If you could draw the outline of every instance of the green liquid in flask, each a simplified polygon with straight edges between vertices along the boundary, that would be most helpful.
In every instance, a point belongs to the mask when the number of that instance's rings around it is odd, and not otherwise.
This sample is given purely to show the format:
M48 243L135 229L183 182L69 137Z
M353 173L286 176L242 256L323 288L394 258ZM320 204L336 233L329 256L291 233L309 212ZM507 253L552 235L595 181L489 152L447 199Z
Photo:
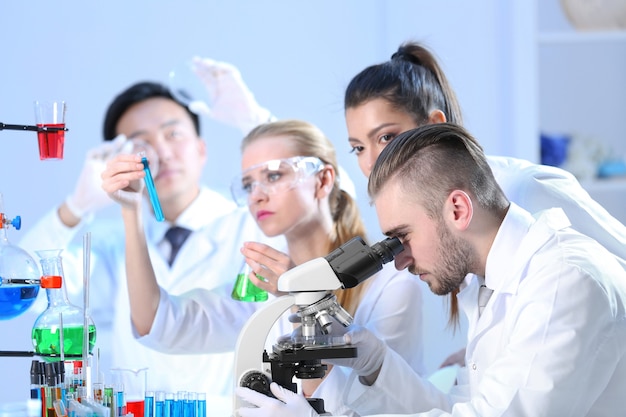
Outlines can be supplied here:
M33 328L32 333L33 342L37 354L48 360L51 358L60 358L60 334L58 328ZM64 355L66 359L77 359L82 358L83 336L83 326L77 327L63 327L63 334ZM91 353L95 345L96 337L96 329L94 325L89 325L89 330L88 334L89 340L89 352Z
M236 300L242 301L253 302L266 301L268 298L268 292L254 285L249 279L247 273L242 272L237 275L236 281L232 291L231 297Z

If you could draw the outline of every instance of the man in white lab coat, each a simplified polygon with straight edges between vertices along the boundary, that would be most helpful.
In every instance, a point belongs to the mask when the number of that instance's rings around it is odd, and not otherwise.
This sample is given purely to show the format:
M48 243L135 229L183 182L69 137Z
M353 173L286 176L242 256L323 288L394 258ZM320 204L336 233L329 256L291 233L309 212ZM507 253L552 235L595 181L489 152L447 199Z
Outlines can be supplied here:
M594 240L575 231L561 209L551 209L532 215L508 200L496 182L479 145L463 128L450 124L427 125L401 134L383 150L370 175L369 190L383 232L402 241L405 250L395 257L396 268L409 270L426 282L434 293L444 295L460 287L468 273L473 278L458 295L460 308L467 316L469 324L465 371L459 375L458 384L450 394L444 394L418 376L378 339L364 329L355 329L345 337L358 347L358 358L332 362L353 368L354 373L345 390L346 399L359 414L412 413L422 416L607 416L623 414L623 388L626 384L626 273L614 256ZM279 415L284 416L315 416L302 397L272 384L272 390L281 402L243 388L237 394L260 408L242 408L239 412L242 417Z
M100 349L100 369L108 384L112 382L109 368L139 369L148 368L148 385L149 389L169 392L196 391L212 396L229 395L232 390L233 352L238 331L253 312L262 304L238 302L231 299L230 291L243 262L239 248L248 240L270 242L262 233L246 209L238 208L232 200L201 184L201 174L207 159L207 144L200 134L199 117L172 95L166 86L150 82L139 82L127 88L113 99L106 113L104 124L104 144L89 152L74 192L30 229L21 242L22 247L31 251L50 248L64 249L62 255L69 292L79 301L82 288L82 232L91 232L91 312L97 328L96 346ZM127 144L141 139L153 146L159 155L159 172L154 171L154 182L166 221L158 222L146 198L144 206L145 238L157 286L157 295L151 299L160 305L167 304L166 314L157 315L147 330L132 327L125 264L125 234L121 218L93 217L96 211L113 202L102 189L100 176L107 160ZM236 72L217 66L211 71L209 62L204 69L215 76L214 116L220 115L221 121L235 125L244 132L269 118L269 111L258 106ZM197 294L213 309L208 313L214 318L211 327L202 329L202 338L194 331L172 333L162 337L158 333L174 316L179 298ZM171 225L183 227L191 231L174 258L166 233ZM125 391L134 393L133 380L124 381ZM237 103L237 111L223 108L224 103ZM206 341L202 350L193 346L194 342Z

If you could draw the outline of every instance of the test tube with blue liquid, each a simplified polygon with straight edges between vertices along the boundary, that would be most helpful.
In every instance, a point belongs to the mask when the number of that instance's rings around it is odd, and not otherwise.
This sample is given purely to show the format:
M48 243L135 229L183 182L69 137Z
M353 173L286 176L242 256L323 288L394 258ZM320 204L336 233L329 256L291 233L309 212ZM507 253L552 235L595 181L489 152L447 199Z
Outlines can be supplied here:
M206 394L202 392L203 393L197 393L196 412L196 417L206 417Z
M175 412L172 417L183 417L184 415L184 409L185 401L187 396L187 392L185 391L178 391L176 400L175 405Z
M155 417L155 393L152 391L146 391L145 393L144 404L144 417Z
M164 411L165 405L165 393L162 391L157 391L155 394L155 411L154 416L157 417L164 417L165 413Z
M139 156L141 156L141 161L144 167L145 177L144 176L145 183L149 196L150 202L152 206L157 221L164 221L164 216L161 208L156 189L150 168L150 165L148 159L145 154L145 152L139 152Z
M193 392L188 392L184 400L183 411L183 417L195 417L196 407L196 394Z
M174 397L174 393L168 391L165 395L165 400L164 417L174 417L176 412L176 403Z
M125 153L132 153L140 157L145 174L144 181L151 205L156 218L159 222L164 220L163 213L160 204L154 182L154 176L157 175L159 167L159 159L156 150L147 142L138 138L134 138L128 140L123 146L120 152Z
M122 384L117 384L115 387L114 401L115 403L115 417L122 417L126 415L126 402L124 388Z

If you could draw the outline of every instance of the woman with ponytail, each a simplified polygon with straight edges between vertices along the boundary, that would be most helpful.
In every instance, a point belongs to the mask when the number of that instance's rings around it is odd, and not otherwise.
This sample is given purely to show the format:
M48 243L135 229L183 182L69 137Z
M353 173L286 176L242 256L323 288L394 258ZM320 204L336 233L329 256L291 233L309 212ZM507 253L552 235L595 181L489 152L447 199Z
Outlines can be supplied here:
M250 212L267 237L285 235L288 255L269 246L258 242L245 242L242 252L251 267L263 280L250 276L254 284L279 296L276 285L278 277L289 268L327 254L356 236L367 237L355 200L341 186L335 150L332 144L318 128L306 122L295 120L286 120L259 125L244 138L242 145L242 174L233 181L233 195L239 204L247 204ZM354 323L366 327L404 358L416 372L422 373L422 325L421 290L418 281L409 275L399 273L390 262L379 273L353 288L336 291L338 301L354 318ZM348 374L347 369L330 366L324 379L301 379L303 395L324 399L326 410L336 414L350 414L340 395ZM333 328L343 327L337 323Z
M428 124L448 122L462 124L460 107L449 83L432 53L422 45L409 41L401 45L388 61L367 67L351 80L345 92L345 115L350 144L363 174L369 177L375 162L385 147L403 132ZM476 415L473 398L494 410L493 415L502 415L502 392L512 393L510 386L498 387L497 383L484 388L470 385L490 369L481 367L481 358L470 357L471 368L461 368L457 376L458 384L449 392L444 392L427 380L418 376L389 350L381 360L380 348L386 349L383 343L367 331L358 329L346 335L359 350L359 361L343 363L344 367L349 366L355 369L340 395L349 402L348 406L360 415L398 414L441 415ZM538 165L514 158L486 156L487 161L498 184L508 199L532 213L555 207L561 207L575 229L593 238L614 254L622 266L626 267L626 228L590 197L571 174L555 167ZM272 391L280 401L264 398L244 388L240 388L236 394L259 407L239 415L262 417L278 415L285 417L318 416L302 398L274 385ZM458 322L457 291L450 293L450 323L455 327ZM363 374L363 362L383 363ZM452 359L464 363L464 351ZM409 270L416 270L417 265L402 265ZM491 402L483 396L492 394L496 400ZM471 330L479 327L476 321L469 324ZM470 274L461 286L476 277ZM514 392L514 397L518 400L524 396ZM492 375L492 380L499 380L500 375ZM413 276L404 269L401 274ZM515 415L531 415L521 412ZM484 327L478 331L488 332ZM489 300L484 307L489 309ZM470 320L480 320L473 316Z
M373 165L383 148L402 132L427 124L447 122L462 125L461 109L454 92L433 53L421 44L414 42L406 42L401 45L388 61L365 68L352 79L346 89L344 100L345 115L350 145L363 174L368 177ZM515 158L487 156L488 162L498 183L505 193L508 199L532 213L553 207L562 207L575 228L598 241L618 257L626 267L626 228L588 195L572 174L556 167L539 165ZM450 294L450 324L454 327L459 324L457 297L458 290ZM442 365L464 364L464 350L449 357Z

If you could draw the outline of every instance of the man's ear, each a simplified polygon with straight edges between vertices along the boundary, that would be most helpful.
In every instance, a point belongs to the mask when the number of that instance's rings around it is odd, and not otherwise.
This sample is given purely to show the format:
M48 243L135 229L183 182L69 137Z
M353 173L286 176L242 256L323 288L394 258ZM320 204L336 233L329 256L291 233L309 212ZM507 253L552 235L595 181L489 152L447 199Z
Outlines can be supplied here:
M437 109L435 109L429 113L428 120L428 124L430 124L445 123L447 120L445 115L441 110Z
M448 213L447 220L458 230L464 230L468 228L471 222L473 215L473 204L471 199L467 193L461 190L455 190L450 193L445 205Z

